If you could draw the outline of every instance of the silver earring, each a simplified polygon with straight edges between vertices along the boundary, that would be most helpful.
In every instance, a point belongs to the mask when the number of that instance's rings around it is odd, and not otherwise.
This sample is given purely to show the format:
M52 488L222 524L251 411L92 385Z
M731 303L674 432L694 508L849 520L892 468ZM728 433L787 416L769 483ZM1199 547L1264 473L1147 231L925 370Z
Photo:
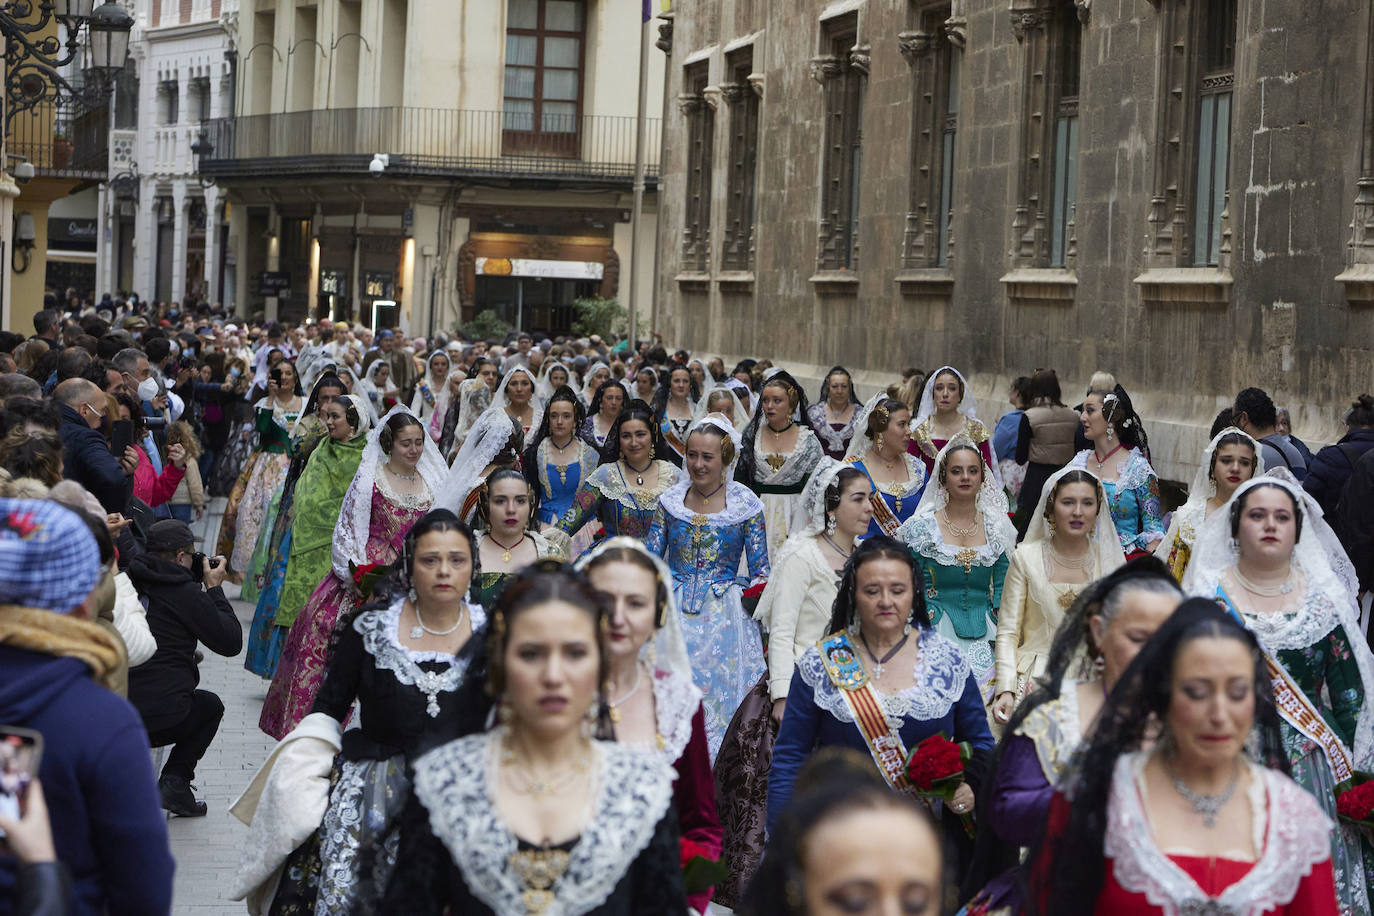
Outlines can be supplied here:
M836 529L836 518L832 515L827 515L826 530L826 534L830 536L834 536Z
M904 636L908 636L911 632L912 628L913 627L909 619L904 626L904 631L903 629Z
M1110 442L1114 439L1114 432L1112 427L1109 423L1107 434L1107 441Z
M859 635L860 627L857 617L850 621L848 628L848 632L852 635Z
M408 589L408 597L412 604L417 603L417 592L413 586Z

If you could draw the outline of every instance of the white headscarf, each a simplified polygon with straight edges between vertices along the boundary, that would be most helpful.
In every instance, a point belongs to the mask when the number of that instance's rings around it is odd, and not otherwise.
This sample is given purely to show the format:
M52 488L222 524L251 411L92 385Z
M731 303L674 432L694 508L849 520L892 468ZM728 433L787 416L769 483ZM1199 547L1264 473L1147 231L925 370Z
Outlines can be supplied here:
M958 378L963 394L956 411L966 418L979 420L976 410L977 403L964 376L951 366L942 366L927 378L917 412L912 421L913 426L934 415L936 411L933 396L933 387L937 378L943 373L952 373Z
M709 390L715 387L721 381L716 379L713 373L705 361L698 357L693 357L687 361L686 366L689 371L694 363L701 365L704 375L704 381L701 387L704 390Z
M867 400L859 409L853 420L852 427L854 438L851 442L850 454L857 454L861 455L866 447L862 443L867 440L868 420L874 409L882 402L888 398L886 391L879 391Z
M546 404L556 389L549 378L553 368L561 369L567 378L566 384L571 387L573 382L573 374L567 366L556 360L547 359L540 371L539 379L536 389L536 394L542 404Z
M483 412L473 425L435 495L434 508L446 508L458 514L468 495L484 479L483 472L503 449L517 427L516 422L503 409L494 405Z
M708 411L708 403L711 399L711 395L717 392L723 392L731 398L733 405L734 423L736 430L742 431L749 420L748 411L733 390L726 385L716 384L703 394L699 400L694 411L694 423L707 415Z
M503 412L511 404L506 392L508 385L517 373L524 375L531 385L531 397L529 403L532 413L529 434L532 435L538 428L542 420L543 408L537 395L537 378L526 366L519 365L511 367L493 394L492 406L500 408Z
M374 426L373 414L370 409L370 405L365 395L348 393L336 400L346 400L354 406L359 416L359 423L352 438L365 434Z
M1182 531L1184 543L1191 547L1206 517L1206 503L1216 495L1216 483L1211 474L1213 458L1222 438L1232 435L1239 435L1251 444L1254 450L1255 464L1251 477L1260 477L1265 472L1265 463L1259 443L1246 433L1235 427L1227 427L1214 436L1203 451L1200 465L1194 475L1186 502L1174 512L1167 534L1155 550L1155 557L1167 562L1175 542Z
M603 384L614 381L608 365L602 361L598 361L587 368L584 374L584 382L580 391L579 396L585 406L589 408L596 392L590 389L590 384L596 372L603 369L607 371L607 379Z
M389 411L378 425L370 431L356 474L343 499L339 522L331 549L332 566L336 575L345 581L349 580L349 561L359 566L367 562L367 546L369 542L372 496L379 465L389 459L380 444L381 433L387 421L397 414L415 415L402 405L398 405ZM425 434L424 449L415 469L428 488L432 497L436 495L448 470L435 443Z
M1358 585L1352 566L1314 499L1309 496L1287 468L1277 468L1241 484L1223 510L1215 511L1206 519L1196 539L1183 584L1185 593L1214 598L1223 575L1235 565L1239 555L1231 537L1230 507L1248 491L1263 485L1277 485L1294 498L1303 524L1290 563L1306 576L1304 604L1297 614L1275 614L1258 623L1246 620L1263 647L1271 654L1286 649L1306 650L1339 624L1344 627L1360 673L1366 699L1357 719L1354 746L1355 764L1367 770L1374 755L1374 703L1368 700L1374 693L1374 660L1359 624L1357 599Z
M367 393L362 381L350 367L330 364L330 368L343 380L350 386L350 394L357 395L363 410L367 413L370 425L376 425L380 417L380 403L375 404Z
M1050 542L1051 534L1045 512L1046 506L1061 478L1076 470L1088 475L1096 482L1097 496L1099 502L1095 525L1089 536L1089 549L1094 555L1091 574L1092 579L1097 579L1125 564L1125 559L1100 479L1086 470L1066 467L1050 475L1043 487L1036 508L1031 518L1023 544Z
M729 419L721 413L708 413L693 421L683 439L684 451L688 440L693 433L704 427L712 427L722 432L732 443L734 447L734 457L726 469L724 478L727 483L734 479L734 472L741 455L743 442L740 431L736 429ZM684 479L688 478L684 471Z
M970 449L978 454L983 473L979 491L975 498L975 505L982 514L986 539L989 546L999 544L1008 552L1016 545L1016 531L1008 516L1009 506L1004 491L997 483L975 443L966 434L960 433L947 442L936 457L932 473L915 511L908 524L924 516L934 516L948 505L948 490L940 482L940 476L950 453L956 449Z
M448 377L453 371L453 362L446 350L440 349L432 352L427 359L423 382L429 389L434 399L433 412L443 414L447 409L451 396L448 384ZM433 370L433 360L438 357L444 357L449 364L449 370L442 382L436 380ZM423 395L419 385L417 384L410 409L417 417L422 415Z

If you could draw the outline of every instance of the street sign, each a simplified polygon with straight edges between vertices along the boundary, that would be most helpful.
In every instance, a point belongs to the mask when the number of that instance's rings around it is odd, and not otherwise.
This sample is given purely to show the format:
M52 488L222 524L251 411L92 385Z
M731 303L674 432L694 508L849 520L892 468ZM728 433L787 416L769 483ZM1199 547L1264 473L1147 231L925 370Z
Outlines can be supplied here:
M258 285L258 295L266 297L291 298L291 282L290 273L285 271L264 271L259 274Z

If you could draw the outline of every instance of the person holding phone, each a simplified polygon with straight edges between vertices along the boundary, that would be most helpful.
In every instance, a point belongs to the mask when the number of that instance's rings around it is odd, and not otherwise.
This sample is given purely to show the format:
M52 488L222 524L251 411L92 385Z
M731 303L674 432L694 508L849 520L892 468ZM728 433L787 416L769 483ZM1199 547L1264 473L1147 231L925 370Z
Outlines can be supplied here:
M194 551L194 537L188 524L167 518L151 525L147 539L147 553L133 557L127 570L141 598L147 599L149 627L157 643L157 651L150 660L129 673L129 698L141 715L152 747L172 746L158 782L163 809L181 817L205 816L207 805L194 797L190 786L197 764L214 739L224 712L223 702L212 692L199 689L199 670L194 657L198 643L224 657L235 657L242 648L243 629L221 586L227 567L224 556L208 557Z
M128 501L131 477L138 465L138 455L130 444L118 453L112 452L102 433L109 410L109 402L99 387L86 379L69 379L56 386L55 396L62 418L59 434L63 442L64 465L63 476L76 481L94 494L108 513L119 513L124 511Z

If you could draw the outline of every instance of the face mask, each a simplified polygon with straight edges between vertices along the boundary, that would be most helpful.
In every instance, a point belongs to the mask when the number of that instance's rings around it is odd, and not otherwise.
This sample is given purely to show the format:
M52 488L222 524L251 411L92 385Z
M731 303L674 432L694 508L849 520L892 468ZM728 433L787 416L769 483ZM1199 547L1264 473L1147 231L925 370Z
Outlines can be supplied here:
M138 394L141 400L146 401L152 401L158 394L158 385L154 378L150 377L140 382L138 389Z

